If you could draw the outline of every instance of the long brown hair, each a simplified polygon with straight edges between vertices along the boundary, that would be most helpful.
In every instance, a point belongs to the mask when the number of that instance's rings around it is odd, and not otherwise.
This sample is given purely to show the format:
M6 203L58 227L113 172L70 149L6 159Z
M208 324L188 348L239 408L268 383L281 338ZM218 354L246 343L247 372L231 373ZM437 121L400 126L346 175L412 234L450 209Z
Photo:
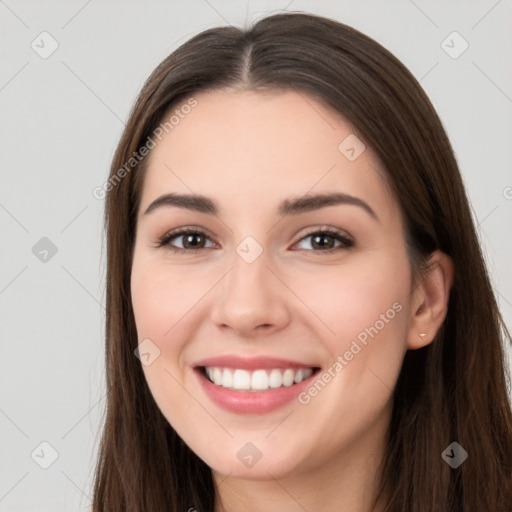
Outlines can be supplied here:
M106 194L105 227L107 235L106 350L107 409L95 475L93 510L99 512L213 511L216 494L210 468L188 448L163 416L152 397L134 350L138 344L130 293L130 279L136 222L146 159L130 161L151 136L168 111L199 92L219 88L237 88L255 91L290 89L311 95L347 119L377 155L386 170L386 177L404 214L412 268L418 270L436 248L451 256L455 270L446 319L433 342L420 350L407 351L393 396L393 409L377 496L388 496L386 512L482 512L510 512L512 508L512 414L510 400L510 378L506 370L503 341L512 342L501 316L480 249L468 201L453 150L439 118L417 80L389 51L357 30L324 17L296 12L269 16L244 29L225 27L206 30L184 43L154 70L136 100L113 160ZM468 459L453 470L440 455L454 441L468 451Z

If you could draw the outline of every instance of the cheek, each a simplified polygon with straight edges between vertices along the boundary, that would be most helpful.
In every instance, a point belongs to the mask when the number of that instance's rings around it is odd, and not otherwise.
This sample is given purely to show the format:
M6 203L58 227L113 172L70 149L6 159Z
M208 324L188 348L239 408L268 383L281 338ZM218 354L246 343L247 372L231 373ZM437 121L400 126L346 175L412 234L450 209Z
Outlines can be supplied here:
M161 410L176 410L175 404L184 403L176 379L181 380L180 355L183 350L183 340L187 340L186 325L186 314L197 300L197 294L183 276L174 271L172 275L160 265L135 262L132 272L131 284L132 303L139 345L144 342L145 352L151 353L150 364L145 364L141 357L142 367L149 387L154 398Z
M305 410L313 411L318 420L316 435L331 438L327 448L335 450L340 440L349 444L353 438L378 419L389 402L399 374L406 348L406 337L408 321L408 299L410 288L409 264L407 258L392 254L382 258L376 258L371 262L362 260L357 264L326 270L324 274L316 272L314 277L305 275L302 279L301 296L311 309L321 319L323 326L315 319L317 337L331 355L318 379L323 382L314 381L300 398Z
M336 269L322 269L314 274L301 277L300 295L322 323L316 330L323 333L320 338L334 361L341 357L344 378L335 380L343 381L343 387L351 387L356 397L365 389L372 395L372 383L378 385L379 378L387 387L392 388L397 378L406 348L406 338L408 322L408 300L410 289L410 266L406 256L394 253L372 260L361 259L357 264L341 266Z
M150 341L148 346L153 359L150 364L143 364L142 368L147 382L155 401L170 423L180 425L182 419L189 417L190 411L186 412L186 405L190 399L179 382L183 380L180 358L187 338L187 314L204 293L193 286L183 270L166 268L160 263L145 261L135 259L131 277L131 288L132 302L138 338L138 343Z
M219 279L218 274L210 269L202 271L192 270L183 266L170 265L164 261L154 261L142 258L135 258L131 278L131 288L132 302L139 344L149 338L152 351L158 355L150 365L142 365L149 386L156 401L162 410L172 411L179 410L181 404L185 404L189 398L178 383L192 377L185 374L190 371L184 361L188 342L194 335L194 331L197 327L196 316L208 293Z
M358 263L335 268L323 268L297 278L300 282L298 295L302 297L315 315L330 329L333 341L339 335L353 337L379 321L382 314L391 319L400 321L405 315L395 315L398 306L392 307L397 302L405 307L410 288L409 264L407 259L390 256L371 261L369 258ZM381 321L378 325L382 331Z
M161 337L172 327L173 320L168 313L174 310L172 307L177 295L175 286L168 286L166 280L157 277L156 273L149 270L136 270L132 275L132 303L139 337L153 337L157 339Z
M139 337L153 337L158 344L162 344L165 339L172 338L172 331L179 323L194 307L209 289L208 281L212 281L212 276L197 280L196 274L179 267L173 267L160 263L146 264L142 263L134 265L132 272L131 283L132 303Z

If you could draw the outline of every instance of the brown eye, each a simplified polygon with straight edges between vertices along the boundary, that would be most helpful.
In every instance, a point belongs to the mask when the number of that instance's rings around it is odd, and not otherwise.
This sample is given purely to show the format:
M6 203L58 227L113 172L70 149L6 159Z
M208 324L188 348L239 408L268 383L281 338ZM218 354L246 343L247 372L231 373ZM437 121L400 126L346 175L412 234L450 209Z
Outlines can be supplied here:
M203 248L205 243L205 239L204 235L197 233L191 233L186 235L182 235L183 245L185 249L196 248Z
M353 241L340 232L330 229L323 229L312 232L304 237L298 242L299 244L305 240L311 239L309 244L315 252L329 253L348 248L354 245ZM302 249L306 251L310 249Z
M165 246L174 251L175 252L181 252L199 250L207 248L206 243L209 239L204 232L193 230L182 230L169 233L159 240L157 247L161 247ZM176 246L174 240L179 241L181 238L181 245Z

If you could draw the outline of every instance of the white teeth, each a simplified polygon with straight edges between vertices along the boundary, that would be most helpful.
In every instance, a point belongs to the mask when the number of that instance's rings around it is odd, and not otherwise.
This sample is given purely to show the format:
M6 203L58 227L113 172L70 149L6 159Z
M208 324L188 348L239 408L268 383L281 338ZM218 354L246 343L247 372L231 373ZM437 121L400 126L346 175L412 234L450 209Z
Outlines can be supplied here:
M282 374L280 370L278 369L272 369L269 376L269 386L272 388L276 388L281 387L282 383Z
M214 383L218 385L222 385L223 378L222 371L221 369L216 367L216 368L213 369L213 379Z
M283 375L283 385L287 387L291 386L293 384L294 380L294 371L291 369L286 369Z
M228 388L232 387L233 383L233 373L231 369L225 368L223 372L222 381L222 386Z
M253 372L251 380L251 389L258 390L264 390L268 389L269 385L269 381L267 373L265 370L257 370Z
M246 390L250 389L251 385L251 376L249 372L245 370L239 369L235 369L233 376L233 381L232 385L233 389Z
M303 380L304 376L304 374L303 370L298 370L295 374L294 381L295 383L299 383Z
M206 373L210 381L219 386L236 390L264 391L270 388L278 388L282 386L288 387L301 382L305 379L311 376L313 372L313 368L303 368L296 370L288 368L284 370L275 368L270 370L259 369L252 372L242 369L234 369L215 367L205 367Z

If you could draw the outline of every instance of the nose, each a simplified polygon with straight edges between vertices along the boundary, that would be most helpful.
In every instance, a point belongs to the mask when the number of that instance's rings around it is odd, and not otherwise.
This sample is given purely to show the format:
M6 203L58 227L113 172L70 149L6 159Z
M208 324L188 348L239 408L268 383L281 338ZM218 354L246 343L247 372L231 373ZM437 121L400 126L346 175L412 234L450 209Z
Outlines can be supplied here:
M252 338L264 333L268 334L286 327L290 320L289 302L290 298L284 285L275 275L275 270L268 268L266 258L262 255L252 263L248 263L241 259L235 262L231 270L217 287L217 294L214 299L210 317L212 322L221 329L230 330L239 337Z

